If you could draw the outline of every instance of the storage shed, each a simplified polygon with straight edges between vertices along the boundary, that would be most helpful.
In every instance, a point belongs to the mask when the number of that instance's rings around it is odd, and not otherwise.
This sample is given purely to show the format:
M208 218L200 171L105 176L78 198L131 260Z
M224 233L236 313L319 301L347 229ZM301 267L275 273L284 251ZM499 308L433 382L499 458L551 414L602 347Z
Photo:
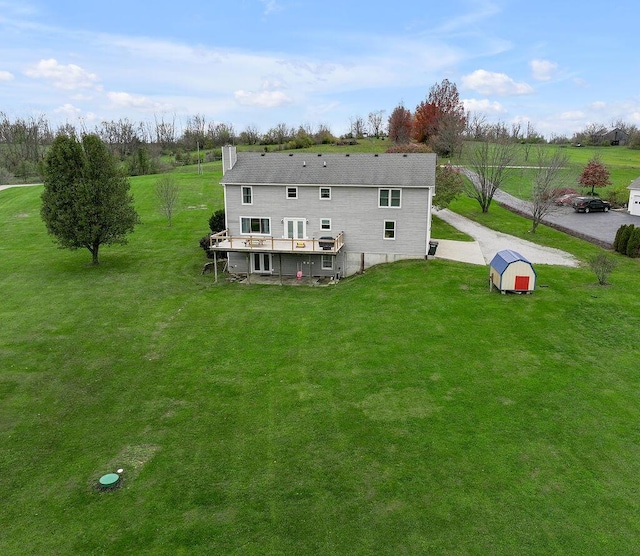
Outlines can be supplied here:
M518 253L512 250L502 250L495 255L490 264L490 281L501 293L512 292L524 292L528 293L535 290L536 277L536 273L531 262Z

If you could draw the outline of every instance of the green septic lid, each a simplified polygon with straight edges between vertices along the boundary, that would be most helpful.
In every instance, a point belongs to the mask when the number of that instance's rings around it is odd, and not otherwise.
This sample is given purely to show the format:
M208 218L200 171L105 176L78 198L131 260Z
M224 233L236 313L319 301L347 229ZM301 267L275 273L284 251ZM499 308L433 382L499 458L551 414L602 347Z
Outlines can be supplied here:
M110 488L114 486L119 482L120 476L116 473L111 473L103 475L99 480L100 487L106 488Z

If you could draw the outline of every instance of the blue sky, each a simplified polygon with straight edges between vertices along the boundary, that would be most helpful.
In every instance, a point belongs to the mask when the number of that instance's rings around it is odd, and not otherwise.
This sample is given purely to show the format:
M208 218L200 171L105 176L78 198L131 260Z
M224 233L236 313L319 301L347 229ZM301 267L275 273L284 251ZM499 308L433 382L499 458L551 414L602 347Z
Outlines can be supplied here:
M430 87L446 78L455 82L467 109L491 122L521 123L524 128L529 121L542 135L571 134L593 122L608 126L618 119L640 126L640 60L637 33L640 5L636 0L596 4L571 0L547 1L474 0L378 2L354 0L245 0L196 2L111 0L107 3L72 0L0 0L0 111L14 118L44 114L52 123L83 122L89 129L103 120L126 118L143 123L161 117L183 124L190 115L201 114L209 121L232 124L238 133L250 125L263 132L282 122L290 126L327 124L336 136L348 131L350 120L383 109L386 118L399 103L412 110L427 96Z

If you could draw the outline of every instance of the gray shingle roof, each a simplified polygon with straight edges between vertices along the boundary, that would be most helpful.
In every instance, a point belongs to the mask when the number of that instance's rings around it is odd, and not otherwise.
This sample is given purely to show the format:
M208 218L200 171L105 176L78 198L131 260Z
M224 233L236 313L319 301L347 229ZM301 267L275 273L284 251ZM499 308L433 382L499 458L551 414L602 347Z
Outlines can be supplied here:
M237 161L233 168L227 171L221 181L222 184L248 185L269 184L292 185L328 185L431 187L435 186L435 170L436 154L415 153L399 154L394 153L370 154L300 153L265 153L237 152Z

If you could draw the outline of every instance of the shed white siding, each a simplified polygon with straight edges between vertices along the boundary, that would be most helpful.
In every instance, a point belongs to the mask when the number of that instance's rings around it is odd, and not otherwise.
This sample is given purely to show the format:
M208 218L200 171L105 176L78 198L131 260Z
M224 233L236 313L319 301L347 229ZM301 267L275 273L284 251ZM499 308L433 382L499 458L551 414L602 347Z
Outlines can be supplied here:
M531 263L522 256L515 252L510 250L505 250L497 253L491 262L490 269L490 279L492 284L503 293L508 291L525 292L535 291L536 281L536 273Z

